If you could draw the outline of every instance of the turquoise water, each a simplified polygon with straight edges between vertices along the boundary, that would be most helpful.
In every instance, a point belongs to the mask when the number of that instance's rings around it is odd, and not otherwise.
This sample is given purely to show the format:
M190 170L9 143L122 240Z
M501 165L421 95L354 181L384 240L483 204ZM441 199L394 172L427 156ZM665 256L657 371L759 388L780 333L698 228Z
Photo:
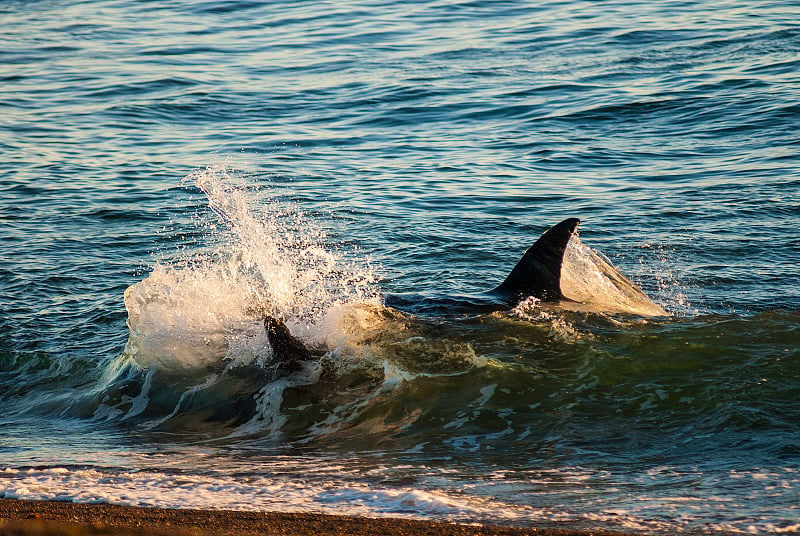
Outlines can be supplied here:
M506 2L330 3L57 1L3 2L0 12L0 496L163 506L311 511L630 531L768 533L800 531L800 293L800 155L800 26L792 3L580 2ZM606 256L641 287L669 316L563 311L532 303L504 312L467 311L460 307L500 283L523 252L545 229L567 217L581 217L581 242ZM292 331L326 355L289 377L276 372L258 317L265 310L286 318Z

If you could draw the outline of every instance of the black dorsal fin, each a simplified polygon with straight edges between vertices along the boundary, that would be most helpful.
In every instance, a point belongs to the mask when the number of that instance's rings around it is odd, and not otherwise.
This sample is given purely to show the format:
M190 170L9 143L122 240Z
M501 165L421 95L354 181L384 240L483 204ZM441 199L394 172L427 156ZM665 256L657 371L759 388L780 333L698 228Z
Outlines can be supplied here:
M264 320L264 323L267 336L273 351L274 359L278 364L280 368L288 370L299 370L301 367L300 362L309 360L314 357L312 353L306 345L299 339L291 334L287 326L280 319L267 315Z
M550 302L564 299L561 289L561 271L563 258L569 239L575 232L580 222L578 218L569 218L554 226L544 233L525 253L521 259L503 282L492 292L499 294L515 303L527 297L534 297L540 300Z

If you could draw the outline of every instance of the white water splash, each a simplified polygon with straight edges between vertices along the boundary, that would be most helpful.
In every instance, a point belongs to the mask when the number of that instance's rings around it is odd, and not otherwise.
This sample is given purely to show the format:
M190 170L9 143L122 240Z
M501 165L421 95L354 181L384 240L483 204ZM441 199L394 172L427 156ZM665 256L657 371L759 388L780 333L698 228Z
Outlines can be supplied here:
M576 302L574 309L611 313L622 313L646 316L667 316L668 312L652 301L648 296L601 255L582 243L577 236L573 236L568 243L564 257L561 275L561 284L563 295ZM564 308L573 308L567 303Z
M194 184L206 195L209 207L222 225L207 221L198 221L200 227L207 229L208 247L187 253L171 262L156 265L148 277L125 290L125 298L130 336L126 353L142 366L175 369L209 366L226 358L261 363L269 358L263 335L263 316L268 314L284 319L292 332L312 342L321 342L328 336L320 327L335 324L328 316L349 305L381 302L372 268L363 259L360 264L346 258L346 254L330 250L324 230L304 216L299 209L290 203L269 198L267 189L256 188L223 166L214 166L190 175L184 180Z
M331 240L315 221L310 221L295 205L269 197L269 189L258 189L223 167L213 167L186 177L206 195L213 219L200 218L198 222L208 246L180 254L176 259L156 265L148 277L125 290L130 335L123 360L129 359L144 368L182 375L191 370L196 383L189 387L190 392L213 391L229 372L235 377L237 368L252 365L269 369L274 358L263 326L265 314L284 319L292 334L326 353L320 360L304 363L301 370L275 376L265 375L263 384L252 392L254 413L231 434L235 436L267 433L277 441L288 418L282 407L287 389L317 383L325 369L337 376L356 371L369 379L341 400L337 399L328 416L307 430L310 438L330 433L358 417L371 400L418 376L461 374L486 362L468 345L418 331L425 328L400 313L384 307L369 263L331 248ZM174 410L149 424L156 426L169 419L179 417L185 396L176 397Z

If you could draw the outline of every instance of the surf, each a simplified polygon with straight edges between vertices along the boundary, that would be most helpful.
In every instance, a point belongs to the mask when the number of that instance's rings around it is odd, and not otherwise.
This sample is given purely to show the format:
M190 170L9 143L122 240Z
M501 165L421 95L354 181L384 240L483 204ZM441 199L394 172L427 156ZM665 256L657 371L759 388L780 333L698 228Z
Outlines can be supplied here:
M183 181L204 195L207 210L198 214L196 224L205 234L205 243L193 249L177 251L172 259L156 263L147 276L124 292L129 338L116 366L127 374L141 374L140 393L118 398L116 412L105 403L96 414L149 421L151 427L178 426L181 419L214 419L239 434L268 432L278 438L289 421L281 408L288 393L305 385L318 390L327 381L334 392L342 383L355 382L359 386L332 406L320 422L309 420L303 438L327 433L353 418L384 392L414 378L459 375L488 365L495 358L476 352L470 325L497 322L507 331L517 319L547 323L551 329L570 329L564 315L574 314L648 316L668 314L604 258L578 240L576 219L559 238L560 246L549 270L560 270L555 282L548 283L552 295L529 296L526 290L501 285L502 292L487 293L481 306L471 309L470 301L448 300L455 313L418 317L413 306L403 311L381 288L378 270L366 258L329 240L321 223L306 215L300 206L271 196L268 188L257 187L227 166L214 166L193 173ZM287 368L286 343L304 356ZM271 338L267 319L279 319L282 336Z

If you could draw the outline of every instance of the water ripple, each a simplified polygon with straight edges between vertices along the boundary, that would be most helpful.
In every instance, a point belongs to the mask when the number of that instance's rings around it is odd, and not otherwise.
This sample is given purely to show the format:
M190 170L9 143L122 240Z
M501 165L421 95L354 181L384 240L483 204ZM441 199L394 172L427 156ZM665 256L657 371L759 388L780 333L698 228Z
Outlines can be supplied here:
M797 133L800 37L796 5L775 1L759 2L757 9L735 3L518 1L318 2L185 1L173 2L13 0L0 4L0 333L0 395L21 412L34 407L63 409L63 401L116 365L128 334L122 292L151 271L150 265L216 244L218 226L197 190L179 183L184 176L208 165L225 164L269 202L291 202L326 233L330 245L380 266L382 290L423 306L454 295L471 295L498 282L542 229L568 216L583 218L582 235L678 317L643 330L593 325L570 333L563 323L509 321L456 328L470 345L503 365L455 380L423 380L404 387L402 402L419 404L419 420L379 396L360 424L316 448L368 444L368 416L385 415L391 438L425 459L425 440L466 456L502 467L552 461L554 474L587 463L611 472L585 468L597 491L611 478L621 491L611 500L600 492L586 503L566 492L557 499L590 517L615 502L631 510L604 520L625 518L636 531L668 520L666 531L760 530L786 526L787 510L761 504L772 518L744 521L744 514L703 512L660 500L675 485L716 501L712 481L738 502L761 491L756 476L744 481L733 473L744 469L768 479L796 460L795 408L797 339L800 161ZM132 403L145 389L123 366L119 382L100 394ZM77 415L91 418L103 403L81 392ZM438 405L446 392L476 412ZM724 458L689 467L687 459L709 452ZM504 480L511 503L522 485ZM539 477L561 482L543 468ZM506 449L526 455L502 458ZM796 481L782 480L796 494Z

